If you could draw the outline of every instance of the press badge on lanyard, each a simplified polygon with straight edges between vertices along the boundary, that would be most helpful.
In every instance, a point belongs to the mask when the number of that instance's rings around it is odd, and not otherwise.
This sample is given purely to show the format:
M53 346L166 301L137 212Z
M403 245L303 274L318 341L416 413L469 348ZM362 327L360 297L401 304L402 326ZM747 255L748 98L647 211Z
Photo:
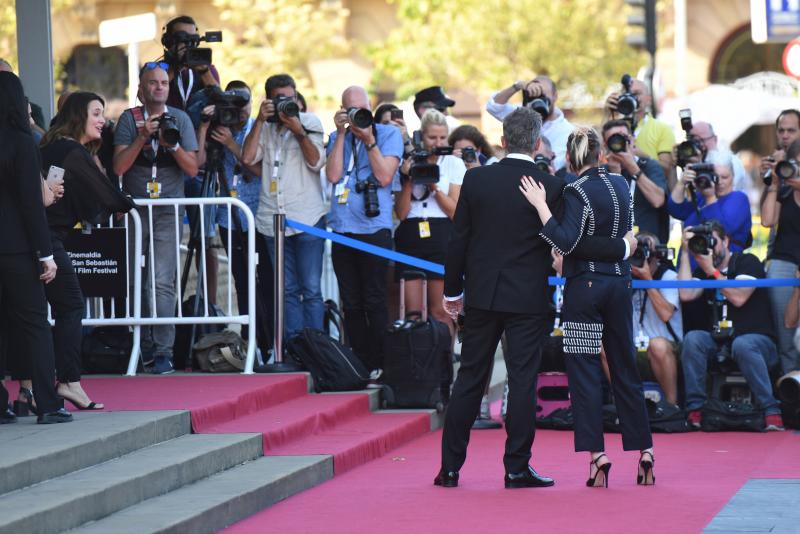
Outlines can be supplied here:
M229 193L230 197L234 198L238 198L238 185L241 179L242 171L240 166L236 165L234 168L234 172L231 186L229 189Z
M159 145L157 140L153 140L152 145L154 154L153 165L152 163L151 181L147 182L146 190L150 199L156 199L160 198L161 190L161 183L157 181L157 158Z
M349 166L343 178L334 186L334 195L337 199L337 203L342 205L347 204L350 190L347 186L349 179L355 168L355 159L354 154L358 147L355 143L351 151L351 156Z
M286 142L291 132L288 130L277 138L277 142L274 146L274 155L272 175L270 181L270 194L277 194L278 190L278 183L280 179L281 156Z
M423 239L431 237L430 225L428 220L424 220L419 222L419 236Z

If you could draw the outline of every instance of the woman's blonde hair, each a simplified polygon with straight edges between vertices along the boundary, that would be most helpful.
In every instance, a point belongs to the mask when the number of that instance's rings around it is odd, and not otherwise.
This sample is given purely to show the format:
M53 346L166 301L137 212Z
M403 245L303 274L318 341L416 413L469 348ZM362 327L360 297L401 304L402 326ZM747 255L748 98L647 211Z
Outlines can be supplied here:
M447 127L446 115L435 109L429 109L421 116L421 131L425 132L429 126L443 126Z
M587 166L594 166L598 164L602 145L600 141L600 137L596 130L590 126L578 126L568 138L567 145L567 151L570 163L574 171L578 171Z

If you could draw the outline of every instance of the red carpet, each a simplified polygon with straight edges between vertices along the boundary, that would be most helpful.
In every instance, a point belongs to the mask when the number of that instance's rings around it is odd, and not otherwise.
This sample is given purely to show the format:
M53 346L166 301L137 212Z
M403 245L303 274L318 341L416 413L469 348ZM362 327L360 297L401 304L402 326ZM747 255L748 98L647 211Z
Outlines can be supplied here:
M637 452L622 453L620 435L607 435L607 449L613 463L609 490L585 488L589 462L585 455L573 453L572 432L541 431L536 434L533 464L540 472L556 478L556 487L515 491L503 489L502 455L505 431L473 431L467 463L461 471L461 487L454 489L435 488L431 483L438 468L441 431L419 438L386 456L282 502L226 530L231 533L281 532L350 533L378 530L389 533L421 532L464 533L515 532L688 533L700 531L749 478L800 478L800 435L793 433L699 433L655 436L657 486L639 488L635 483Z

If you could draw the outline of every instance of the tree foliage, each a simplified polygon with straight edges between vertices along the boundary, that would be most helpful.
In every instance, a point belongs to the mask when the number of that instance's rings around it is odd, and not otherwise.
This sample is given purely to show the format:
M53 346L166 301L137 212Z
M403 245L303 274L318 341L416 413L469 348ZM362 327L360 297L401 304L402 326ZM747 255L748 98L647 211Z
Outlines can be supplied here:
M214 0L212 4L219 9L221 25L225 33L220 47L215 47L215 55L219 49L219 55L215 60L216 65L224 65L223 75L225 80L238 79L244 80L254 88L262 86L267 75L284 72L291 73L300 87L312 87L309 65L314 60L344 54L348 47L344 33L348 12L338 0L318 2L307 0Z
M529 78L536 74L549 74L560 87L583 83L590 94L598 98L626 71L634 71L643 61L642 56L625 44L626 20L622 0L528 0L524 1L494 0L388 0L397 6L398 25L384 41L368 47L366 53L374 63L373 84L378 87L396 85L399 97L404 97L427 85L443 84L450 87L467 87L477 90L499 89L518 79Z

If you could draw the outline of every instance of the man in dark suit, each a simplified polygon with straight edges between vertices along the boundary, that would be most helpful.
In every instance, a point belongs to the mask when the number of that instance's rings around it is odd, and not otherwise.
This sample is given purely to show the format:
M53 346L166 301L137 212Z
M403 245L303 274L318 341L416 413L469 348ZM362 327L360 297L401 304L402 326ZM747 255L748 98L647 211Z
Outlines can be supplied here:
M445 267L444 308L453 316L466 307L461 364L446 414L442 442L442 466L433 484L450 488L458 485L459 471L465 460L470 428L478 413L482 393L500 337L506 331L508 352L504 355L508 371L509 389L506 423L507 438L504 459L506 488L553 486L553 479L538 475L529 463L535 430L535 391L543 341L550 332L548 278L551 264L550 246L538 236L542 226L537 213L519 192L521 176L528 175L545 185L548 203L557 213L564 185L563 179L543 173L534 165L532 157L540 145L541 118L535 111L521 107L504 119L502 143L509 155L497 164L469 170L465 176L455 214ZM632 234L623 239L599 238L583 240L572 254L614 260L625 258L635 244Z

